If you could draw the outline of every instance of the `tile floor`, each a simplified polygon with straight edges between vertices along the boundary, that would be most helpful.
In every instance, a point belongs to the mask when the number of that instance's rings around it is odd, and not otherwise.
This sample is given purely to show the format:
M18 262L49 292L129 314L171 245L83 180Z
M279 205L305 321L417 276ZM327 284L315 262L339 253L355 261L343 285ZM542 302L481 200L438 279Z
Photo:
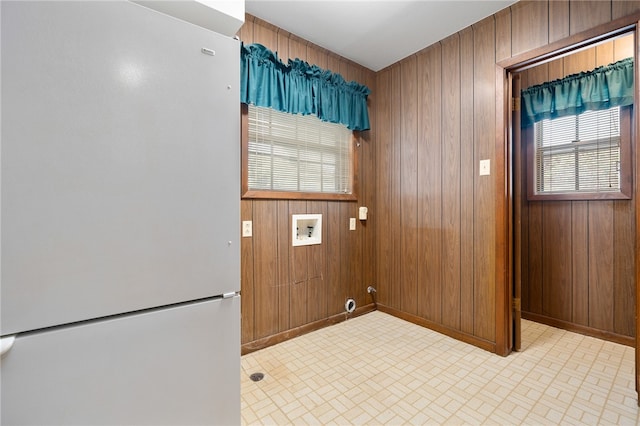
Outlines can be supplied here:
M634 352L633 348L522 320L522 352L502 357L383 313L375 311L247 355L242 357L242 423L246 425L261 424L327 425L476 424L564 424L637 425L640 419L634 386ZM262 381L254 382L248 377L257 371L266 374Z

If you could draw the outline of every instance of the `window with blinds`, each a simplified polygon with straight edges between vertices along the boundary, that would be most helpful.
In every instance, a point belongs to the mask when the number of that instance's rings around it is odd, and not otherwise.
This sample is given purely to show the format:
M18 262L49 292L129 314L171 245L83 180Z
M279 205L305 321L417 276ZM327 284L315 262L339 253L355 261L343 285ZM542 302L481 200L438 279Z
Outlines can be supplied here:
M600 193L621 192L621 154L620 107L610 109L595 111L589 111L576 115L544 120L536 123L534 129L535 150L534 181L535 195L579 193Z
M312 115L289 114L269 108L248 105L248 190L264 191L306 192L340 194L351 194L353 181L352 132L343 125L325 122Z

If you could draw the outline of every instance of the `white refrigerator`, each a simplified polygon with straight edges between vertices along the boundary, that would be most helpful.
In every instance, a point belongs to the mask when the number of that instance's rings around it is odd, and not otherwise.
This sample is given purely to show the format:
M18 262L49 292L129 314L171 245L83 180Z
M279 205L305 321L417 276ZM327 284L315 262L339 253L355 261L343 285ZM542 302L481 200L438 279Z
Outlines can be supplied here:
M0 415L1 425L37 424L80 425L240 424L240 284L239 213L240 193L239 41L129 2L21 2L1 1L1 168Z

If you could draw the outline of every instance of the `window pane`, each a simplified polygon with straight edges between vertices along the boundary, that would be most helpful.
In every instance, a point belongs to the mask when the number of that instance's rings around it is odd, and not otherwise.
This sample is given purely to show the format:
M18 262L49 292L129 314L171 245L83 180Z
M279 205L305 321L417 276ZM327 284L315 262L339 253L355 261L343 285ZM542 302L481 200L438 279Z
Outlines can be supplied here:
M351 131L342 125L322 121L312 115L304 116L285 113L266 108L249 105L248 181L249 189L256 190L294 191L336 193L351 193L352 172Z
M550 154L543 156L540 171L541 185L538 189L539 192L565 192L575 190L575 161L574 154L571 152L569 153Z
M589 111L576 115L538 122L535 126L535 188L537 194L552 193L593 192L615 192L620 190L620 109L616 107L607 110Z
M550 120L549 119L541 121L540 146L544 147L561 145L573 142L576 137L576 116L568 116Z

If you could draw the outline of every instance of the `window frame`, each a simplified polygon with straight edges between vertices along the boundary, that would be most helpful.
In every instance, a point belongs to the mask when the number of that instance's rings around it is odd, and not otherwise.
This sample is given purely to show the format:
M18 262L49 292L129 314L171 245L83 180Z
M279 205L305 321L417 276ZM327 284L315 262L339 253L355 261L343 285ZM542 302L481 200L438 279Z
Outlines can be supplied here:
M632 151L631 147L633 110L632 106L620 107L620 190L613 192L577 192L551 193L537 193L535 178L536 160L534 126L530 126L522 130L523 136L523 141L526 146L527 190L527 199L531 201L542 200L623 200L632 199Z
M340 201L357 201L358 197L358 151L355 149L359 138L358 132L354 131L352 133L351 147L352 169L351 184L352 192L348 194L340 193L307 192L297 191L252 190L249 189L248 180L249 151L248 148L249 144L248 105L241 102L241 199L271 199L294 200L317 200Z

